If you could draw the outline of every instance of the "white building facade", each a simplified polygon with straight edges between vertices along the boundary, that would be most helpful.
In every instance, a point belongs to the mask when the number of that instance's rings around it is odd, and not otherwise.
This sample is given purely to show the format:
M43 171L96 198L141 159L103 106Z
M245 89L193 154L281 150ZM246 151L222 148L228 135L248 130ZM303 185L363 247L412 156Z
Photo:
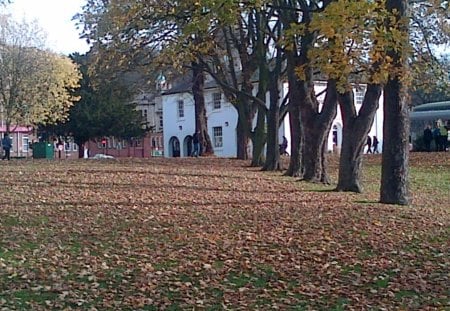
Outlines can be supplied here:
M177 88L177 87L162 94L162 101L164 132L164 143L165 157L186 157L192 155L192 136L195 131L195 110L194 99L187 83ZM237 135L236 131L238 116L237 110L226 99L220 89L211 82L204 90L208 131L211 139L215 155L219 157L237 157ZM342 129L343 125L341 113L339 108L328 137L328 152L339 152L342 144ZM376 136L379 141L378 151L381 152L382 140L383 110L383 100L381 96L379 105L369 136ZM288 153L290 153L291 142L289 120L289 114L287 114L279 129L279 140L284 136L288 139ZM365 86L359 86L354 89L356 110L360 109L365 92ZM315 86L317 94L326 89L326 82L317 82ZM288 86L286 82L282 87L281 101L287 93ZM323 101L325 95L321 95L318 100Z

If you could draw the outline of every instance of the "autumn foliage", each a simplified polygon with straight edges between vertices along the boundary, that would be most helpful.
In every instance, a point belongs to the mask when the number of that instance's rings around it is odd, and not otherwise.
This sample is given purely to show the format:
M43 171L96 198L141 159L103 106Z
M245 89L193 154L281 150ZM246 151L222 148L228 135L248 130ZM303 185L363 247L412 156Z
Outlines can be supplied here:
M2 192L0 197L0 309L45 310L373 310L443 310L449 306L448 286L449 282L450 162L448 154L413 154L411 159L412 207L403 207L377 204L381 156L365 156L363 174L366 187L364 194L331 192L332 186L304 183L277 173L261 172L245 161L209 158L125 160L100 161L92 160L57 161L17 160L0 162ZM337 159L331 158L332 178L337 177Z

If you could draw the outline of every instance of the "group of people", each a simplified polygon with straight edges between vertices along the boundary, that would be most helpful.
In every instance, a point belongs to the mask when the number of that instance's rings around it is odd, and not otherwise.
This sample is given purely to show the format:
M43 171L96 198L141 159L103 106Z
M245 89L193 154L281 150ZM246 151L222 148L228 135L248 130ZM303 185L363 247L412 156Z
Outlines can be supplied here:
M371 154L379 153L378 148L379 142L377 137L375 136L373 136L373 139L369 136L368 135L366 144L367 148L367 154L373 153Z
M429 125L426 126L423 133L423 139L425 151L430 152L431 150L431 144L433 140L435 144L435 151L446 151L449 145L448 134L450 130L450 119L446 125L442 122L436 122L433 128Z

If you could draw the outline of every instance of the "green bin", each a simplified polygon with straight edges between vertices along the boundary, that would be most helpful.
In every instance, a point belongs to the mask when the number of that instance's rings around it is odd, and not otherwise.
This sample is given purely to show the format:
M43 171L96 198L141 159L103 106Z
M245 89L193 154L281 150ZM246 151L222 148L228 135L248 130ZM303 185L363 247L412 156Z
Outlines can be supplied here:
M53 159L54 157L54 153L53 144L46 142L38 142L33 144L32 149L33 147L33 158L36 159Z

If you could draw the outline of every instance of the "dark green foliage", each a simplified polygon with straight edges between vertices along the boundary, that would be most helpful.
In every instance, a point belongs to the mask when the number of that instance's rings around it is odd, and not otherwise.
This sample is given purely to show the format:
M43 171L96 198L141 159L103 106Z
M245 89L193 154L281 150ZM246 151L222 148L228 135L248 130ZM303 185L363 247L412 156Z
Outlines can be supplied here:
M117 82L111 82L106 80L98 83L99 87L95 89L92 85L88 71L89 59L87 55L73 54L72 58L79 66L83 77L80 83L80 87L75 94L80 96L80 100L70 109L68 121L51 127L42 128L41 130L60 136L72 136L76 144L80 145L92 139L98 139L102 137L115 137L121 139L130 139L144 136L146 131L143 126L144 122L140 113L135 109L135 105L130 103L131 95L127 88Z

